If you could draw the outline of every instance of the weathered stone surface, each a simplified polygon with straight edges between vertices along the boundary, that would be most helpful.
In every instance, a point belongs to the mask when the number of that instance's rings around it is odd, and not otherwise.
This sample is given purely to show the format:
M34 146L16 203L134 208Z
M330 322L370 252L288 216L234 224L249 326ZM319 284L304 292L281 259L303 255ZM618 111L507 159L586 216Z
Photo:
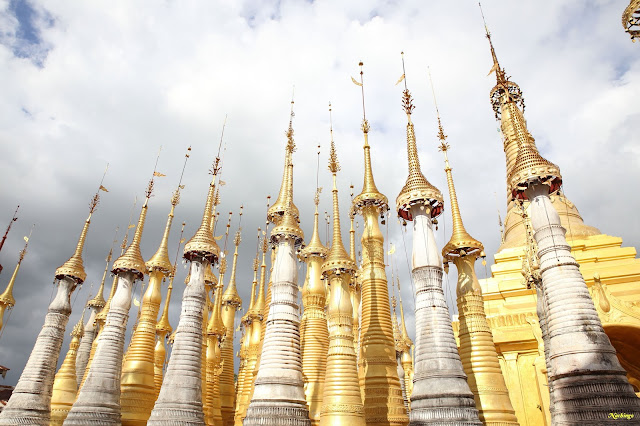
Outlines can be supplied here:
M159 395L147 424L164 426L187 425L199 426L204 425L204 417L202 401L201 356L203 341L203 312L206 296L204 282L204 269L209 267L209 263L193 260L191 264L190 279L183 294L181 315L176 332L172 352Z
M259 370L256 378L254 392L243 424L246 426L265 425L310 426L310 421L303 386L299 328L300 322L298 300L297 267L293 244L290 239L281 239L278 247L272 279L272 294Z
M57 283L57 294L49 306L45 321L30 356L10 399L0 415L0 425L39 425L48 426L50 419L50 403L55 372L64 336L65 329L71 312L70 296L78 283L72 278L64 277Z
M89 424L114 425L119 425L121 412L120 403L120 386L125 335L131 303L131 294L134 277L133 273L124 271L118 274L117 287L113 297L103 330L100 334L95 354L84 383L78 394L78 398L71 409L65 421L64 425L85 425Z

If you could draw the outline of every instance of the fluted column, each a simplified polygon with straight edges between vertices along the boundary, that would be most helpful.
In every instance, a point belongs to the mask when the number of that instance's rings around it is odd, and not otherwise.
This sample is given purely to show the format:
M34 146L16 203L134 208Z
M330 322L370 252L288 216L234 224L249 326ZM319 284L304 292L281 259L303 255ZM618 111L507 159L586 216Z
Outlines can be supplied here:
M51 426L56 425L61 425L66 417L72 405L76 398L78 387L76 369L76 356L80 341L83 337L84 333L84 311L81 318L74 328L71 334L72 338L69 345L69 349L61 366L55 376L51 401Z
M456 258L454 262L458 270L458 296L457 301L460 325L459 337L460 341L459 352L464 370L467 375L469 386L474 396L479 413L480 420L486 425L518 425L500 366L491 331L485 315L483 298L474 268L475 255L468 255Z
M324 285L321 279L322 256L311 256L307 262L307 279L303 291L303 302L304 308L301 327L303 323L307 332L301 345L302 359L302 366L305 383L305 393L312 425L317 425L320 419L320 411L322 402L327 358L327 352L329 345L329 335L325 307L326 299ZM314 281L313 293L309 291L310 281Z
M625 413L633 415L635 419L640 419L640 403L626 377L626 373L616 357L616 353L604 331L577 263L565 238L565 229L561 226L559 217L548 195L548 186L535 184L526 191L528 198L532 200L530 214L534 237L538 246L544 303L547 308L547 322L549 353L549 384L554 394L551 415L553 424L612 424L620 421L611 418L610 413Z
M0 415L0 425L17 425L21 424L48 425L50 418L50 402L55 372L64 336L64 332L71 312L70 297L78 282L72 278L65 276L57 283L57 294L49 306L45 321L28 360L10 399Z
M305 398L303 385L299 335L299 307L297 303L298 290L296 257L294 250L294 241L289 236L279 240L272 281L272 298L266 328L259 370L256 378L254 392L243 424L247 426L260 425L310 425L309 414Z
M472 425L480 425L474 399L467 382L458 351L442 287L442 276L443 272L433 232L429 206L417 205L410 209L414 221L413 237L412 278L415 284L416 297L415 318L416 323L414 388L411 397L411 408L410 415L411 425L459 424Z
M161 301L161 285L164 275L162 270L155 269L150 272L149 284L142 299L140 319L131 339L131 344L124 358L123 370L120 389L121 393L122 425L145 425L149 417L156 398L155 383L154 379L155 371L154 353L156 336L156 321Z
M360 385L364 390L364 402L366 419L368 424L404 425L407 421L400 383L397 375L395 349L394 345L387 283L384 265L383 237L378 224L379 210L376 206L370 205L363 208L364 226L362 241L363 254L361 280L362 284L361 295L362 313L360 325Z
M117 288L111 303L104 327L100 337L91 366L83 386L79 392L78 397L65 421L64 425L86 425L96 421L102 424L120 424L120 383L125 336L131 302L131 295L134 276L133 272L123 271L118 274Z
M190 279L183 294L181 315L175 336L172 352L159 395L147 425L196 425L200 426L204 424L204 416L202 406L201 353L203 342L203 310L206 298L204 282L204 269L209 267L209 261L193 260L191 264Z
M340 425L359 426L365 426L364 408L359 387L359 382L356 358L353 342L353 315L351 301L349 295L350 273L336 274L331 272L329 276L329 301L327 311L329 334L329 347L326 364L326 371L320 418L320 426L336 426Z

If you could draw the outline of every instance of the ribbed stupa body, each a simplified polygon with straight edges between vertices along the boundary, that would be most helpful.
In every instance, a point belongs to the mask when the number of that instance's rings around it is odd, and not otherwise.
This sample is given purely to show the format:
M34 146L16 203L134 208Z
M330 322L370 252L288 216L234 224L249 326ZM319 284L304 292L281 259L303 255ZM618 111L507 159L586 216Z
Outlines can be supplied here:
M301 243L303 235L290 211L286 211L279 225L272 231L272 241L278 245L272 280L272 297L260 362L260 367L256 377L253 395L243 425L247 426L260 425L280 425L297 426L310 425L309 414L304 393L299 334L300 322L298 300L297 269L295 247Z
M620 421L612 418L611 413L626 413L640 419L640 403L626 377L626 373L619 363L616 352L605 333L576 261L565 238L565 229L561 226L560 219L551 202L546 185L535 184L526 192L531 202L530 217L538 252L542 282L542 293L547 311L549 358L549 385L553 391L552 420L554 424L612 424Z
M406 326L402 301L400 298L399 302L400 306L401 326L401 337L404 343L401 358L401 363L404 374L404 385L409 407L410 409L411 399L411 395L413 387L414 366L411 351L413 347L413 342L409 337Z
M226 335L223 341L220 349L223 362L219 379L222 422L223 426L230 426L234 424L235 394L234 374L235 372L234 360L235 362L233 343L234 343L235 317L236 313L242 306L242 300L238 294L236 284L236 272L238 255L237 246L234 255L231 275L229 283L222 297L222 317L224 326L226 330Z
M324 381L320 418L320 425L338 425L361 426L365 425L364 409L359 384L356 355L353 343L352 319L353 317L351 301L349 295L349 287L351 279L351 273L344 273L337 275L331 272L328 276L330 285L329 298L327 310L327 319L329 331L329 348L326 357L326 373Z
M411 425L481 425L472 392L470 391L457 348L448 308L446 304L442 284L443 270L433 231L429 208L419 209L424 205L414 205L411 209L414 224L413 229L412 278L414 282L416 294L415 316L416 326L414 379L410 413Z
M157 319L162 299L161 290L161 285L166 276L173 270L168 254L168 241L177 198L174 196L162 239L158 250L146 264L149 272L149 283L141 301L139 318L131 339L129 347L125 355L122 370L120 403L122 412L122 424L130 426L145 426L157 397L155 379L155 348Z
M55 376L51 401L51 421L50 425L61 425L66 417L72 405L76 398L78 386L76 371L76 358L79 345L84 333L84 311L83 315L72 331L72 338L69 345L69 349L61 366Z
M447 155L450 146L445 141L446 137L441 129L440 133L441 143L440 149L445 155L445 167L451 204L452 226L452 236L443 249L442 254L447 263L451 261L457 266L458 278L456 290L460 325L459 332L460 347L459 352L463 367L468 379L468 384L474 396L480 419L485 425L500 426L518 424L501 369L492 334L485 314L482 291L475 272L475 263L479 255L483 253L484 248L481 242L473 238L465 229L461 215L451 169Z
M56 295L49 305L44 324L37 338L29 358L9 400L0 415L0 425L27 424L49 426L52 390L56 368L64 336L65 329L71 312L70 296L77 286L82 283L86 277L82 259L82 253L89 227L91 215L98 203L98 198L96 194L91 203L90 215L85 222L74 253L67 261L56 270L55 274L57 290Z
M212 212L214 201L215 181L221 158L216 157L213 167L213 178L209 185L207 198L200 226L194 235L184 246L184 258L191 262L189 277L182 299L182 307L178 326L175 332L172 352L160 392L147 425L200 425L204 424L203 401L203 385L202 376L203 360L202 351L204 344L203 334L204 330L203 315L208 296L205 287L205 270L218 261L220 250L211 232Z
M253 393L255 382L254 378L257 373L257 367L263 332L263 313L265 309L265 297L266 265L265 261L267 246L266 241L264 241L263 248L263 254L260 277L258 294L254 303L252 298L252 303L246 314L243 318L243 323L245 330L244 338L241 348L241 356L244 356L244 368L242 372L242 376L238 375L238 391L237 406L234 419L234 425L241 426ZM252 284L252 297L255 292ZM258 270L254 270L254 278L257 271Z
M118 276L114 276L109 296L103 308L96 314L95 326L97 330L93 342L91 346L90 353L78 390L82 388L87 377L88 372L90 368L94 358L100 336L104 328L104 324L114 295L117 287Z
M78 396L65 421L65 425L86 425L96 421L102 424L120 424L120 384L125 336L131 302L131 295L134 276L133 272L119 272L117 280L117 288L111 303L105 324L98 340L96 350L84 383L79 391Z
M257 278L258 258L254 258L253 280L251 290L249 306L247 311L240 320L241 325L243 330L243 334L240 341L240 349L238 353L240 360L237 378L237 382L235 398L234 415L232 420L232 424L242 424L242 415L240 411L246 412L246 401L245 383L247 368L247 362L248 350L250 339L250 330L252 326L253 320L250 316L251 311L255 311L255 304L256 288L258 284Z
M56 296L49 306L45 321L28 360L10 399L0 415L0 425L24 424L41 425L49 425L50 417L50 404L55 371L64 337L64 333L71 311L70 296L78 283L72 278L66 277L59 281Z
M361 288L360 346L359 367L360 386L363 390L366 424L377 425L407 425L408 421L402 395L401 386L397 374L395 348L393 338L391 314L384 259L384 239L379 227L378 220L379 216L388 210L386 197L378 191L375 184L371 167L370 148L368 141L369 126L365 119L363 126L365 141L364 149L365 163L364 184L362 192L354 200L354 206L363 217L364 223L362 239Z
M518 424L501 369L492 334L484 310L484 303L480 286L474 270L475 256L469 255L453 260L458 270L458 294L457 301L460 325L459 334L460 345L459 352L465 373L467 374L469 386L475 398L480 420L486 425L514 425Z
M204 270L209 267L208 262L193 260L190 269L190 279L183 294L180 318L176 331L172 351L160 392L147 425L196 425L200 426L204 424L202 397L201 364L201 350L203 343L202 316L206 298L204 283Z
M300 257L307 265L306 276L302 291L302 300L304 308L300 326L301 334L302 369L305 382L305 393L312 425L317 425L320 420L320 411L322 402L329 338L326 314L325 315L326 291L321 270L323 261L328 251L320 241L318 229L318 213L316 205L313 234L309 244L301 251Z
M248 345L248 340L247 334L249 330L244 326L245 318L243 315L241 322L243 323L242 328L243 333L240 339L240 348L237 354L239 361L239 365L237 379L235 399L236 403L234 413L234 425L242 426L242 420L240 417L240 412L244 404L246 413L246 405L243 401L243 398L245 386L244 387L246 372L246 361Z
M156 325L156 331L157 339L154 351L154 379L156 400L162 385L164 368L166 357L166 351L165 342L167 335L173 331L168 319L168 313L173 287L174 276L172 275L168 286L166 298L162 316Z
M221 425L222 421L220 391L220 385L219 376L221 372L221 344L226 335L226 330L224 326L221 314L222 307L221 303L223 287L224 275L226 268L226 263L223 258L220 268L220 276L218 285L215 292L215 299L210 310L211 314L207 325L206 334L207 343L206 364L206 377L207 381L206 400L204 405L205 423L208 425Z
M161 301L161 285L165 272L156 269L151 271L149 277L149 283L142 299L140 319L131 339L131 343L125 355L122 371L120 404L122 408L122 425L145 425L149 417L156 399L155 378L155 359L154 355L156 336L156 324Z
M87 307L91 312L88 320L84 327L84 334L77 352L76 363L77 383L79 388L88 365L94 341L97 337L100 326L97 321L98 313L105 307L106 302L103 296L106 278L108 273L109 264L111 260L113 249L111 249L106 259L106 264L100 286L95 297L87 302Z
M89 308L91 309L91 313L87 322L84 327L84 335L82 339L79 343L79 348L77 349L76 362L75 360L77 387L79 387L82 381L83 376L89 361L89 359L93 342L97 334L97 328L95 323L95 319L97 314L96 309Z

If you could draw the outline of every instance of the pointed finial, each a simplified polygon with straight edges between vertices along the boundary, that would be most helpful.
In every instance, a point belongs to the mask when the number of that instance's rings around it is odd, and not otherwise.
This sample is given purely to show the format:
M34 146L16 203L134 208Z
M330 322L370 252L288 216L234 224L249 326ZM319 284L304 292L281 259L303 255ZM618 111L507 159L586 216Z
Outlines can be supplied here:
M405 67L404 56L404 52L401 52L401 56L402 62L403 73L401 77L398 82L404 81L405 91L404 89L403 94L402 105L404 110L408 117L409 122L411 119L411 114L414 108L412 97L408 89L407 84L406 72Z
M333 272L339 274L344 272L349 273L353 273L356 269L355 262L350 258L345 249L342 241L340 221L337 181L337 173L340 169L336 151L335 143L333 139L333 134L331 129L331 140L328 166L329 170L332 174L333 180L333 187L332 191L333 197L333 234L331 247L325 261L322 266L322 271L323 275ZM331 116L331 106L329 110Z
M363 70L363 63L361 60L358 64L360 68L360 83L359 85L361 89L362 106L363 110L363 118L361 126L362 131L366 134L369 132L370 128L369 124L366 118L365 99L364 93ZM368 141L369 140L365 139L365 145L368 145Z
M74 279L80 285L86 278L86 273L83 264L82 253L89 227L91 217L98 205L100 200L100 196L99 192L106 189L103 184L108 168L108 164L107 164L99 187L89 204L89 215L86 220L74 253L69 260L68 260L55 271L55 279L60 279L67 277Z
M404 220L403 225L408 221L412 221L411 206L417 204L421 204L429 208L428 214L431 218L435 218L441 214L443 207L443 200L441 192L426 179L421 170L420 165L413 123L411 121L411 112L414 108L409 90L405 89L402 102L404 111L407 115L407 153L409 174L405 184L400 193L396 199L396 209L400 217ZM403 58L403 71L404 69L404 56Z
M162 314L160 319L156 325L156 332L165 335L171 333L173 329L172 328L169 322L168 313L175 275L177 265L178 261L178 257L180 252L180 248L183 242L183 237L185 222L183 222L182 225L178 247L176 251L176 254L173 268L169 276L169 282L166 296Z
M106 302L103 296L106 278L108 271L109 265L112 259L113 248L117 240L118 227L117 227L114 235L114 239L112 245L108 254L106 258L106 262L101 283L95 297L87 302L87 306L93 308L98 312L105 306Z
M336 173L340 170L340 167L337 156L333 136L331 110L332 112L331 103L329 103L330 127L330 131L331 139L330 144L329 167L328 165L329 170L335 177Z
M180 192L184 185L182 185L182 181L187 162L190 156L191 148L189 145L186 153L180 178L177 188L172 194L171 201L170 200L171 205L162 239L159 247L155 254L145 263L149 271L156 270L161 271L166 276L172 271L173 267L169 259L168 246L168 242L175 209L180 200Z
M32 231L35 224L32 227L28 237L24 237L25 239L25 244L23 249L19 253L19 259L13 273L11 278L6 288L2 294L0 294L0 303L10 309L15 305L15 300L12 292L15 285L16 280L19 269L24 258L27 252L28 243L31 236ZM2 318L0 314L0 330L2 327Z
M79 320L75 325L72 330L71 335L72 337L76 337L77 339L81 339L84 335L84 320L86 308L86 305L83 309L82 314Z
M289 125L288 129L286 133L287 139L287 143L285 151L285 159L283 175L280 191L277 200L270 208L267 215L268 221L278 224L284 215L285 210L289 208L297 223L299 220L299 211L293 202L293 169L292 154L296 148L293 136L294 134L292 125L292 121L295 114L293 108L294 104L293 95L292 95Z
M504 69L500 67L494 47L492 43L491 35L486 22L482 7L481 2L478 2L481 13L484 25L486 37L489 41L492 58L493 62L493 66L489 72L488 76L489 75L494 72L496 72L496 76L498 83L506 83L507 79Z
M314 197L315 212L314 215L314 225L311 239L310 239L308 244L299 252L299 259L304 262L309 256L314 255L324 258L328 251L321 241L319 234L319 216L318 209L322 187L319 187L319 178L320 146L318 143L317 160L317 176L316 191ZM329 111L331 112L331 103L329 103ZM330 124L331 128L331 134L332 132L332 122ZM331 114L330 115L330 121L331 122Z
M429 75L434 102L436 109L438 118L440 146L439 149L444 154L445 162L445 169L450 198L453 227L451 238L442 251L445 261L453 261L454 258L469 255L477 255L485 249L481 243L468 234L464 226L461 216L452 175L452 170L449 164L447 153L450 148L449 144L445 142L446 136L443 131L440 119L440 116L430 71Z
M243 210L243 206L241 206L239 214L240 220L239 219L238 229L235 234L234 239L234 244L235 248L233 257L231 274L227 288L222 297L222 305L232 305L239 309L242 303L242 299L238 295L236 283L236 275L238 255L238 250L241 240L241 225Z
M211 170L212 178L210 184L204 211L200 227L189 241L185 244L184 251L184 258L190 261L197 260L204 260L208 261L212 264L216 263L220 254L220 249L215 240L211 231L212 212L213 206L215 187L215 180L220 169L220 152L223 140L221 135L221 138L218 150L218 154L215 159Z
M371 205L375 205L383 212L388 211L388 202L387 197L380 193L375 184L373 176L370 153L370 147L368 141L368 134L370 127L366 118L365 107L363 82L363 62L359 62L360 72L360 80L359 84L352 76L354 83L361 87L361 92L363 107L363 120L361 128L364 135L364 176L363 191L353 201L354 211L361 211L364 206Z
M480 1L479 6L484 24L486 36L489 42L492 57L493 65L488 74L496 73L496 84L490 93L490 98L496 119L500 119L501 115L501 105L505 102L514 102L524 111L525 106L522 91L516 83L510 80L510 77L506 75L504 68L501 68L492 42L491 35L488 29Z
M157 171L157 166L162 148L162 145L158 152L153 172L145 193L145 200L143 204L135 230L132 242L123 254L113 263L112 272L117 275L123 272L131 272L136 280L142 280L147 272L147 268L142 257L140 250L140 245L148 208L148 202L153 193L154 185L154 180L156 176L165 176Z

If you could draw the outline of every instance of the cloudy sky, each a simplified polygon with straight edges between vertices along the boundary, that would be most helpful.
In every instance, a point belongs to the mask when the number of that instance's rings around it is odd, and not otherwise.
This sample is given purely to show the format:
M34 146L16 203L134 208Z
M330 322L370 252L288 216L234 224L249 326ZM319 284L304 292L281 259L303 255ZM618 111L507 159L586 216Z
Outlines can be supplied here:
M414 119L423 172L434 185L446 192L442 155L437 151L436 118L426 69L430 66L445 129L452 147L450 156L466 229L485 244L489 265L499 244L498 209L504 218L506 208L504 155L488 95L496 80L486 75L492 63L476 1L448 2L402 1L138 1L102 1L88 2L0 0L0 226L3 231L18 203L20 214L0 255L0 287L6 286L31 224L36 224L14 293L17 301L0 340L0 363L12 369L2 383L15 385L42 324L52 293L53 271L72 254L92 197L109 162L100 204L92 222L84 253L87 282L71 296L75 306L67 331L78 319L85 301L96 292L116 227L121 242L135 196L141 199L161 146L158 170L167 176L157 179L142 240L142 255L148 260L158 246L169 208L170 193L177 187L186 148L192 147L171 239L171 252L175 252L181 221L189 239L199 224L210 178L207 173L215 156L226 114L221 217L233 210L232 231L236 230L239 205L244 205L237 285L247 307L258 226L264 226L266 195L278 196L292 89L295 84L295 199L306 235L311 236L318 143L321 147L320 186L324 187L320 210L330 210L330 175L326 168L329 137L328 101L333 103L333 127L342 170L338 177L343 216L348 208L350 183L360 192L363 174L360 91L349 78L358 76L358 61L364 61L366 105L375 178L380 190L394 201L406 178L405 117L400 105L402 85L394 85L402 73L400 52L405 51L407 81L415 99ZM577 205L586 222L608 234L622 237L626 246L640 247L639 198L631 195L640 183L640 102L640 54L619 24L626 0L558 0L505 2L485 0L484 9L501 64L525 92L527 122L543 155L561 167L567 196ZM393 214L383 231L397 247L395 258L402 280L409 326L413 335L413 301L401 229ZM185 270L181 265L171 306L171 324L177 326ZM436 235L441 246L448 240L451 223L446 210ZM455 271L453 267L446 285L447 301L454 301ZM134 322L136 307L132 307L130 325ZM410 251L411 233L404 235ZM60 360L68 349L67 335ZM305 273L299 268L300 286Z

